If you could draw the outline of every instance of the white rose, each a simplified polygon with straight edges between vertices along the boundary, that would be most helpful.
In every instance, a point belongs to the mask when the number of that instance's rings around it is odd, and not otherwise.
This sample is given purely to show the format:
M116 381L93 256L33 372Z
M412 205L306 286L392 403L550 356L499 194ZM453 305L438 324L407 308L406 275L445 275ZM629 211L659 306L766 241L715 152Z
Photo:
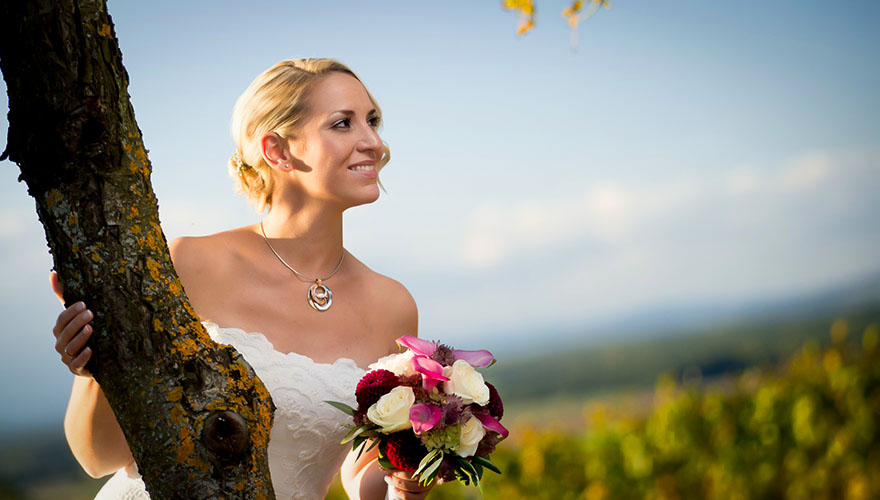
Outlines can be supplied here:
M414 393L411 387L405 386L397 386L388 393L384 395L374 404L369 407L367 411L367 416L369 420L382 427L382 432L388 433L412 427L411 426L410 415L410 410L415 401Z
M457 395L462 398L464 404L475 403L484 407L489 401L489 390L484 381L483 376L464 360L456 360L448 373L443 373L451 379L444 384L444 392Z
M379 359L374 363L367 366L371 370L383 369L388 370L400 376L405 376L412 375L416 373L411 364L411 360L414 356L414 352L408 349L404 352L385 356Z
M485 430L481 422L475 417L471 417L465 424L461 426L460 440L458 449L456 450L456 454L463 457L473 456L476 452L479 443L485 435Z

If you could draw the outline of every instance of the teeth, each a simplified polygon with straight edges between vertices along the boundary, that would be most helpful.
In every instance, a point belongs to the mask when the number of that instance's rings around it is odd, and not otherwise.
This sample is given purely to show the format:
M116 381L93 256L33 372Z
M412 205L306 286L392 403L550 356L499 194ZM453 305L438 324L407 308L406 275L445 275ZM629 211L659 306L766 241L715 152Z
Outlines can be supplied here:
M361 166L357 166L351 167L349 168L353 170L366 171L371 171L375 169L374 166L370 165L363 165Z

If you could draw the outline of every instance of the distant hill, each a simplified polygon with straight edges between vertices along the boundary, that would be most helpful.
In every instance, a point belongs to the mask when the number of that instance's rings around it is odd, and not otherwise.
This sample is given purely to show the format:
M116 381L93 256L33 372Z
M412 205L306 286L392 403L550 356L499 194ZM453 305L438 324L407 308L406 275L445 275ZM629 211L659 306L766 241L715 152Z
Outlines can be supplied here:
M102 483L107 480L93 480L83 471L70 452L60 425L45 429L13 433L7 432L0 434L0 500L45 500L56 499L61 500L92 499Z
M585 321L578 325L549 325L539 328L531 326L503 333L486 334L493 337L503 336L504 342L493 350L505 360L532 354L537 350L547 351L581 347L585 345L606 345L609 338L621 340L673 336L688 332L698 333L711 330L722 324L775 322L787 319L795 320L809 316L844 314L848 312L880 307L880 270L855 280L850 280L817 289L806 290L801 293L783 296L775 295L760 296L738 301L726 301L714 300L701 303L689 302L684 304L644 307L609 318ZM535 338L540 338L540 344L536 345Z
M880 300L873 304L842 307L844 302L838 302L838 309L825 303L813 308L795 307L775 317L765 314L677 331L663 330L653 334L646 333L603 344L587 343L569 343L553 351L506 359L486 371L489 380L493 381L506 401L519 402L555 396L589 395L625 388L651 387L661 373L668 373L679 379L684 375L690 379L707 379L740 372L749 367L759 365L774 365L790 356L807 342L828 343L830 327L836 319L845 319L851 336L859 338L869 323L880 324Z

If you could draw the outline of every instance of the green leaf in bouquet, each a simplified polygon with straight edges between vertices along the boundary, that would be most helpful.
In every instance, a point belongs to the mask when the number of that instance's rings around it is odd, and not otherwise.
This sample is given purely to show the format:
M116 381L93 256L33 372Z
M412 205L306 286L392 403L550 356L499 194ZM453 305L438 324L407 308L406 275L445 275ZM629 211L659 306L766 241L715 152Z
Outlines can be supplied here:
M438 457L427 466L419 475L419 483L425 486L429 485L432 482L439 472L439 469L443 462L444 456L443 452L441 451Z
M361 434L368 430L370 430L372 426L370 425L365 425L363 426L355 427L348 432L345 436L341 442L342 445L348 442L353 440Z
M458 464L460 468L474 484L477 487L482 495L482 489L479 475L473 465L469 461L465 459L460 457L456 457ZM466 481L465 484L469 484Z
M379 451L378 462L380 466L384 469L394 469L394 466L387 457L385 449L384 444L379 445Z
M371 438L380 436L382 434L377 427L371 427L372 426L367 425L370 429L365 431L362 433L360 435L366 438Z
M365 450L368 452L374 448L380 441L380 439L374 439L370 446Z
M482 480L483 472L483 468L480 464L476 464L472 463L473 466L477 473L477 477L481 480Z
M352 450L356 449L364 443L366 439L362 436L356 436L352 441Z
M476 456L471 457L472 462L480 465L498 474L502 474L499 468L487 458L482 457Z
M427 468L429 464L435 460L438 455L442 458L442 451L439 449L435 449L428 453L420 462L415 472L414 471L414 475L419 475Z
M366 442L368 438L361 435L354 439L353 449L359 448L358 454L355 460L359 460L366 447ZM372 444L370 448L372 448Z
M323 401L329 404L342 411L350 416L354 416L356 410L344 403L332 401Z

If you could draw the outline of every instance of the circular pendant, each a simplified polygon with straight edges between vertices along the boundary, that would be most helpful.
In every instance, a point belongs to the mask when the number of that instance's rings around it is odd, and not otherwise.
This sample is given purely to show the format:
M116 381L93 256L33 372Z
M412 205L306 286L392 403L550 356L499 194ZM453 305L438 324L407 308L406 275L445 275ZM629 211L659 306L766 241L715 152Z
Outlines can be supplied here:
M329 309L332 304L332 293L328 287L323 284L313 283L308 292L308 302L315 310L322 311Z

